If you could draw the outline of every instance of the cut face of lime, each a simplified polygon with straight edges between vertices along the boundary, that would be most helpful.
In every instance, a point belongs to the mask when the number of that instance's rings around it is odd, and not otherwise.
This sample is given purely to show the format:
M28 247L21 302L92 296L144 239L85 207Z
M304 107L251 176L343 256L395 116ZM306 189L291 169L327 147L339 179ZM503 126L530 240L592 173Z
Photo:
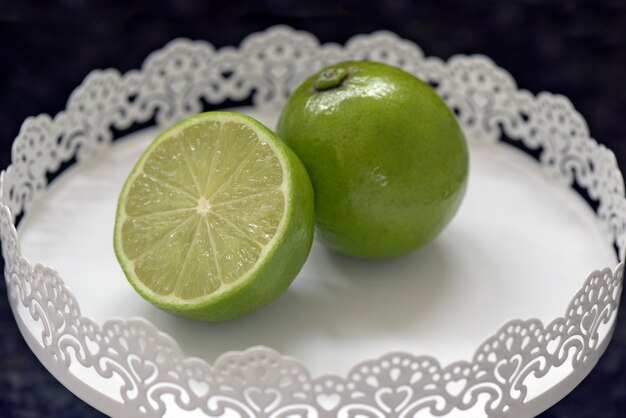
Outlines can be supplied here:
M129 281L142 296L157 306L177 314L198 319L215 320L229 319L257 309L284 291L304 263L312 242L313 209L311 184L299 160L271 131L247 116L229 112L210 112L187 119L159 135L142 156L128 178L119 198L114 238L116 254Z

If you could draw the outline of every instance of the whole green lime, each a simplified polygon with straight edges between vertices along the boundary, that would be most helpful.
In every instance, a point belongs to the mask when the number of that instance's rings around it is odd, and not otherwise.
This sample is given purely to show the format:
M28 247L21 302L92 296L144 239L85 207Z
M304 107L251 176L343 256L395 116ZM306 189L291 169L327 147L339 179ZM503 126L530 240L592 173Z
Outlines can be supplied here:
M317 237L326 246L341 253L364 258L388 258L412 251L435 238L450 221L460 206L466 188L468 173L468 153L464 135L451 111L429 85L398 68L375 62L343 62L326 68L308 78L295 91L284 108L276 132L300 158L310 175L314 191Z

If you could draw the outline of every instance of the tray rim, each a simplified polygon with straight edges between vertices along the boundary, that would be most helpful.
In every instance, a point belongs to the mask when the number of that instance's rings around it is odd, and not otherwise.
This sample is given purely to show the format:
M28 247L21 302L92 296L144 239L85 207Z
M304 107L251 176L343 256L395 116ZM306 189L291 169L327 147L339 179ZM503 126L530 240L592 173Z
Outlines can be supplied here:
M13 154L13 161L18 162L20 141L32 134L33 127L40 129L51 124L67 115L71 116L77 109L79 114L85 110L80 110L81 96L100 84L113 83L124 78L135 83L143 71L147 72L151 65L158 65L160 60L165 62L164 66L168 66L175 57L177 49L204 53L205 55L218 54L229 59L233 59L238 51L244 52L251 45L257 48L272 47L271 42L284 43L285 46L289 45L289 40L295 39L307 45L310 49L318 51L324 59L331 60L341 56L342 51L355 54L371 54L372 47L378 47L379 51L394 46L400 50L401 60L411 57L417 61L426 61L418 47L409 41L403 40L389 32L376 32L370 35L358 35L347 42L344 50L336 44L321 45L312 35L283 26L277 26L249 36L241 44L238 50L226 47L216 52L211 45L202 41L175 40L162 49L150 55L146 60L141 71L131 71L122 76L115 70L96 71L87 76L84 83L72 93L66 111L59 114L53 119L46 115L41 115L35 118L30 118L26 120L14 145ZM10 295L11 306L21 331L30 346L44 364L55 376L66 375L61 381L68 386L72 386L71 390L91 404L92 394L90 390L81 390L79 382L73 384L68 376L73 376L69 370L70 358L62 353L49 351L44 344L43 348L34 336L29 332L23 332L29 327L23 322L17 306L20 301L25 308L24 297L28 292L23 289L18 289L15 276L19 277L19 273L33 274L38 275L43 279L44 286L60 286L54 291L64 295L65 301L75 305L76 312L84 326L99 328L103 330L110 326L110 328L117 327L141 328L144 333L150 334L152 338L160 340L180 361L193 363L195 367L197 362L205 361L191 358L185 359L175 341L168 336L162 333L147 320L137 319L106 321L100 326L87 318L81 317L78 303L64 286L62 280L54 270L39 264L33 265L19 254L19 239L13 223L14 219L11 208L15 214L20 211L20 206L25 209L36 202L36 197L32 195L27 196L20 201L10 200L7 177L12 175L11 170L16 168L12 165L7 171L0 174L0 198L3 202L0 206L0 227L2 227L3 247L3 255L6 261L9 254L9 261L17 261L14 265L10 267L8 261L5 276ZM455 64L471 66L476 65L486 67L504 80L525 100L547 103L551 106L555 104L564 107L582 131L582 137L597 145L588 135L586 125L583 120L565 97L541 93L536 97L525 91L517 89L511 77L503 70L497 67L487 57L475 56L468 57L456 56L450 59L447 64L435 58L428 59L436 71L448 67L453 68ZM584 377L597 361L609 342L614 327L617 310L615 300L619 301L619 294L621 290L621 278L624 266L621 260L614 270L606 268L591 273L583 285L582 290L596 282L604 280L612 282L617 290L617 295L612 302L609 316L604 323L610 322L610 329L604 339L585 352L584 360L580 362L578 369L579 374L573 373L577 379L571 379L572 388ZM265 347L254 347L242 352L232 352L226 353L211 366L207 364L201 366L202 372L214 372L226 368L225 364L230 361L229 357L246 357L254 360L263 357L275 358L279 364L296 365L306 373L306 368L294 360ZM510 321L503 325L495 334L480 345L476 352L478 354L482 347L503 335L508 334L512 323L514 327L520 326L522 330L532 326L547 331L560 318L556 318L552 323L545 326L538 321L534 320L525 321L517 320ZM164 412L162 403L155 408L148 402L139 402L139 396L136 400L129 398L126 406L131 405L138 407L133 411L150 416L159 416ZM91 158L98 153L99 147L103 147L111 141L111 137L105 137L99 144L98 139L91 150L87 145L78 151L78 161ZM276 106L280 104L280 100L265 100L263 96L264 88L259 88L254 97L256 106ZM453 371L463 362L456 362L444 367L438 364L437 359L432 359L439 369L437 373L443 376L446 372L451 378L458 377ZM516 407L520 406L519 400L509 396L510 405L499 406L502 412L509 414L515 414ZM162 107L160 111L157 116L157 122L162 125L180 116L176 111L168 117ZM443 397L445 405L443 411L450 411L454 409L454 404L448 404L455 396L445 395L445 388L439 387L438 394ZM278 83L274 86L265 86L269 91L273 87L283 94L289 90L289 86ZM319 413L323 414L333 412L318 408L319 404L315 405L315 396L308 396L307 402L317 408ZM234 88L228 95L238 98L242 98L245 89ZM479 129L468 124L468 117L462 114L460 120L466 130ZM315 381L333 381L342 379L337 376L321 376ZM114 122L123 128L125 124L130 126L130 121L122 117ZM41 184L35 184L34 189L44 190L46 185L44 176ZM102 403L108 412L112 403L108 398ZM54 161L51 166L44 167L43 173L50 169L58 168L58 164ZM381 362L393 354L388 354L372 362ZM30 311L34 320L43 313ZM50 359L52 354L54 368L43 359ZM370 362L366 360L356 365L353 371L359 368L362 364ZM618 190L623 197L623 179ZM507 128L512 132L516 133L516 127L512 125ZM569 306L574 306L579 293L572 300ZM5 196L9 196L9 205L4 204ZM245 396L240 396L240 401L246 402ZM623 254L623 243L618 254ZM254 403L247 399L249 405L254 407ZM527 146L535 145L531 139ZM186 110L192 112L196 109L192 107ZM183 388L191 395L189 387ZM609 161L612 153L607 150ZM539 368L538 373L548 372ZM569 359L569 355L564 358L563 362ZM214 96L213 100L217 101L218 97ZM231 81L225 80L228 86ZM523 416L528 412L525 408ZM398 58L392 54L392 59ZM454 103L454 97L449 99ZM525 407L531 405L522 403ZM11 242L6 243L8 237ZM546 406L542 406L538 413ZM492 412L500 411L496 408ZM456 103L457 107L463 104ZM462 407L467 406L461 402ZM122 405L121 410L126 411ZM73 122L69 119L66 123ZM29 310L33 305L28 305ZM348 376L344 380L349 381ZM156 111L158 107L151 110ZM96 134L102 135L100 131Z

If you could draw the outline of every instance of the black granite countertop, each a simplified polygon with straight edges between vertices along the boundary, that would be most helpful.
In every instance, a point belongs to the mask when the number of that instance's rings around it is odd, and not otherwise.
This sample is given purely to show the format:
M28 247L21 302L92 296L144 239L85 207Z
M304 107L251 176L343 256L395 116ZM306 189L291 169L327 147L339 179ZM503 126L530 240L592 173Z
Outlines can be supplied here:
M4 168L10 163L10 148L22 121L28 116L43 113L54 114L63 109L70 93L91 69L112 67L124 71L139 67L146 55L176 37L207 40L217 46L238 44L245 35L281 23L312 32L323 42L333 41L342 43L355 34L387 29L416 42L427 54L447 58L457 53L487 55L512 74L519 86L532 92L549 91L567 96L586 119L593 136L616 152L621 171L626 173L626 1L541 1L537 0L489 1L432 0L413 5L410 0L368 2L367 8L355 0L290 2L286 0L209 2L200 0L151 2L139 0L82 3L68 0L38 4L31 1L10 3L0 0L0 167ZM102 415L80 400L54 379L29 350L18 330L8 304L5 283L0 283L0 417L85 417ZM540 416L545 417L626 417L626 303L622 300L621 313L612 342L594 370L573 392Z

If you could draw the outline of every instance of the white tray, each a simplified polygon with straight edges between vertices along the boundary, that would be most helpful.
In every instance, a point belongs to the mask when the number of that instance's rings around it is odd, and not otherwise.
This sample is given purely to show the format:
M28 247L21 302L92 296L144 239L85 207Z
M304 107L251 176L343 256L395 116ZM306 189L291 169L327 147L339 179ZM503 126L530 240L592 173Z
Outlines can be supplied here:
M215 50L207 43L178 40L150 56L141 70L121 75L115 71L93 72L73 94L66 110L52 119L44 115L26 122L14 146L13 165L2 175L0 225L9 294L18 325L32 350L56 377L84 400L112 416L374 416L531 416L550 406L572 389L589 372L610 341L622 287L623 265L614 254L623 254L626 207L623 182L612 153L590 139L584 121L565 98L544 93L537 97L516 88L510 76L483 57L455 57L447 63L423 56L418 47L387 32L357 37L344 46L319 44L312 36L282 26L246 38L240 47ZM398 65L433 83L442 97L456 110L470 145L471 171L467 195L458 216L435 242L410 255L386 262L362 262L334 255L315 243L307 263L288 292L263 310L245 318L222 324L199 323L164 314L140 298L128 285L112 251L112 233L116 200L124 179L141 152L162 127L202 109L201 100L215 104L252 98L252 106L237 108L273 128L281 106L291 89L317 67L346 58L379 60ZM142 129L109 146L114 133L155 117L160 127ZM530 149L539 149L540 161L498 140L503 132ZM48 186L45 175L76 155L79 162ZM574 181L598 204L595 212L571 187ZM27 210L16 233L12 215Z

